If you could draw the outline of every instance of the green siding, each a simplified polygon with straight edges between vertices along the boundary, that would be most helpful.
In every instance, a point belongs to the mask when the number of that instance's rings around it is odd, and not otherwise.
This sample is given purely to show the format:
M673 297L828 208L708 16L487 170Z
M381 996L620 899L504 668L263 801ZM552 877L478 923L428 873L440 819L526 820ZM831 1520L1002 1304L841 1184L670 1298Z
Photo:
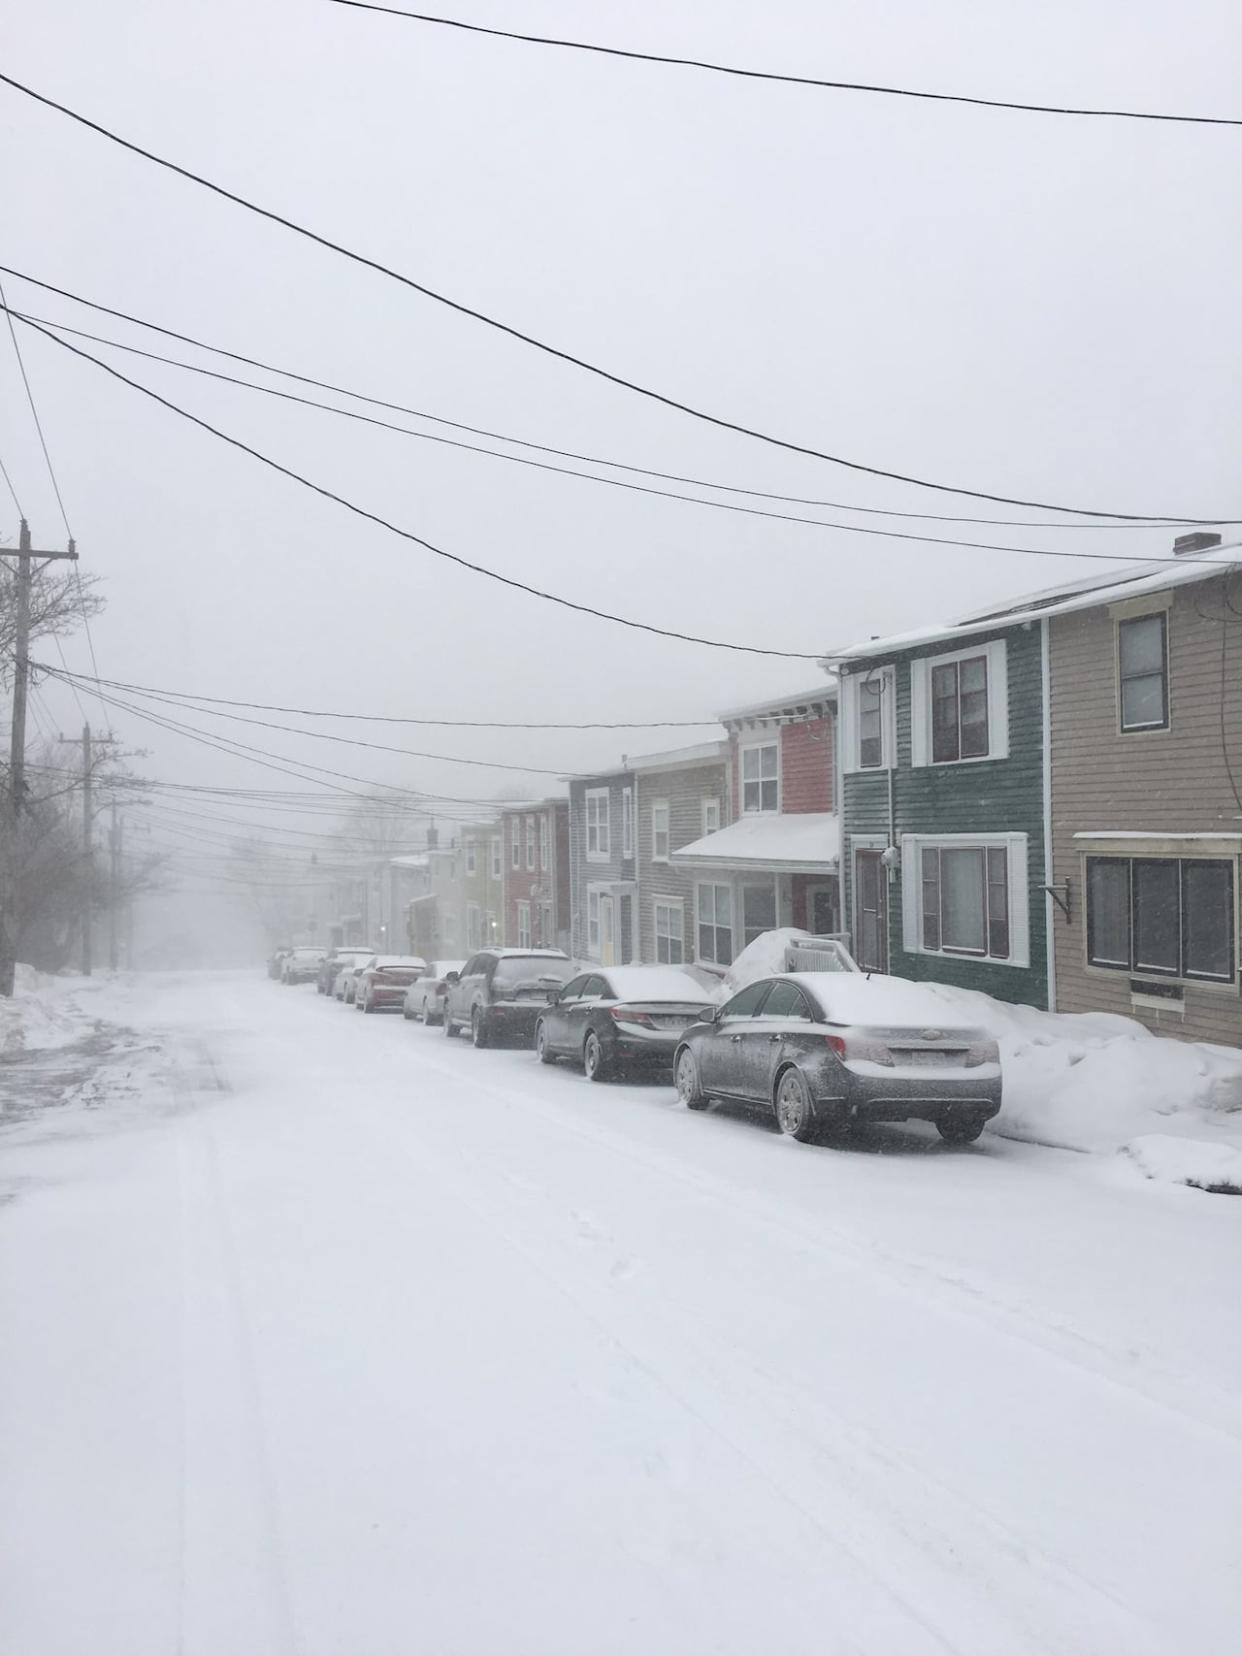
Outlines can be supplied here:
M919 650L878 655L867 666L895 664L898 765L893 780L895 833L1022 833L1028 835L1029 968L1020 968L982 961L909 952L902 947L902 879L898 870L889 885L890 971L909 978L935 980L982 991L998 999L1046 1007L1048 1002L1044 884L1042 655L1039 626L998 630L968 641L981 644L1004 638L1007 643L1010 756L1001 760L911 768L911 659L936 656L959 646L949 639ZM888 836L888 773L846 773L842 794L843 870L850 916L853 912L851 843L858 836Z

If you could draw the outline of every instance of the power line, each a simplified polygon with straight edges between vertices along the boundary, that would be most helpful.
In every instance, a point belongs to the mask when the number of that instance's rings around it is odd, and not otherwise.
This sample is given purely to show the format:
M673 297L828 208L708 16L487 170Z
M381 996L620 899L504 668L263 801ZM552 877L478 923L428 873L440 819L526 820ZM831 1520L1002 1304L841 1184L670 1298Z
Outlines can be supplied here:
M422 441L495 458L513 464L662 499L670 499L707 508L810 527L826 528L845 533L960 549L973 549L1041 557L1072 557L1103 561L1134 563L1135 555L1044 549L925 535L906 530L890 529L806 517L726 501L712 500L610 477L604 477L401 426L385 420L165 356L14 309L10 315L26 323L40 324L58 334L63 332L204 377ZM1124 529L1133 534L1137 525L1116 523L1075 523L1050 526L1065 529ZM1164 524L1143 526L1168 529Z
M784 450L827 461L861 473L947 493L1032 509L1060 511L1079 516L1102 517L1134 522L1163 517L1184 521L1186 514L1116 513L1036 501L922 479L913 475L852 460L782 438L708 412L632 380L542 340L317 233L123 137L95 121L6 74L0 73L0 81L125 149L253 213L451 309L554 358L619 387L691 417ZM1219 513L1204 521L1220 521Z
M787 659L819 661L820 653L787 651L710 639L620 616L525 583L450 552L329 490L227 433L38 324L21 317L22 324L176 414L285 477L358 516L458 566L512 588L576 612L647 633L720 650Z
M473 435L584 463L627 471L637 475L758 499L819 509L823 508L908 520L1069 531L1183 527L1213 523L1238 522L1242 519L1120 519L1100 523L978 517L864 506L815 497L795 496L636 465L615 459L568 450L459 421L357 391L224 348L95 301L1 263L0 271L92 310L249 367L395 413L399 413ZM48 319L15 311L15 315L135 354L204 374L210 371ZM228 382L266 390L247 381L213 375ZM325 407L313 401L310 406Z
M905 88L881 84L837 80L754 69L709 61L487 27L450 18L408 11L363 0L331 0L335 4L475 34L531 44L556 47L633 61L688 68L747 79L818 88L1041 114L1221 126L1242 126L1242 119L1122 109L1052 105Z
M7 468L4 464L2 457L0 457L0 476L2 476L20 520L25 520L26 515L17 496L16 491Z

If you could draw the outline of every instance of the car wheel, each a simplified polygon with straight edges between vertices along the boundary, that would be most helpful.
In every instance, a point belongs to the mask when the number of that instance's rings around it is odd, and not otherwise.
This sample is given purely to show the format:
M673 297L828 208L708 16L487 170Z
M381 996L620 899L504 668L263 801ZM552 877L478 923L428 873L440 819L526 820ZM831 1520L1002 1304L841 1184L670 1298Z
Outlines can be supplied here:
M540 1019L536 1026L534 1046L540 1062L546 1065L551 1065L555 1063L555 1056L549 1048L544 1020Z
M476 1005L471 1012L471 1035L473 1045L477 1048L486 1048L489 1044L489 1034L485 1017L482 1009Z
M454 1037L457 1033L457 1027L452 1020L446 1006L443 1022L443 1028L444 1034L448 1037Z
M790 1068L779 1077L776 1085L775 1104L777 1120L782 1132L801 1142L812 1142L818 1137L817 1124L808 1086L800 1071Z
M595 1030L587 1033L583 1051L583 1063L586 1076L592 1082L606 1082L612 1073L609 1058Z
M693 1110L702 1110L708 1107L710 1100L702 1091L697 1061L690 1048L683 1048L677 1055L675 1066L675 1083L679 1099L686 1108Z
M956 1144L972 1143L979 1138L985 1125L985 1119L973 1116L957 1115L940 1118L936 1124L940 1135L946 1142Z

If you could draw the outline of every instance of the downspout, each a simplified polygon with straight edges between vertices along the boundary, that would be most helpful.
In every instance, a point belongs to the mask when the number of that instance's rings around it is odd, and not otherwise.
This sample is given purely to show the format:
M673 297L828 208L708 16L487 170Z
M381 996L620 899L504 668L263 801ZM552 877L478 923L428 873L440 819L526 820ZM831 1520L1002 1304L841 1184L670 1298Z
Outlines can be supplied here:
M1041 672L1042 754L1042 795L1044 852L1043 891L1045 915L1047 998L1048 1010L1056 1011L1055 908L1050 889L1054 884L1054 871L1052 863L1052 753L1051 730L1050 633L1050 621L1046 616L1041 619Z

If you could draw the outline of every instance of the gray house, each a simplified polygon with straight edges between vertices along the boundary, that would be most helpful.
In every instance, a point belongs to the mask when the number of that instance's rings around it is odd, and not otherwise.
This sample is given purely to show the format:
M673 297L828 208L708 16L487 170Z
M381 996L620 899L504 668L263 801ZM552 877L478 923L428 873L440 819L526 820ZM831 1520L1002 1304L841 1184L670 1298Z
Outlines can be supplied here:
M572 956L606 964L626 963L638 959L636 820L635 778L631 769L623 768L569 781L569 849Z
M730 821L729 743L722 740L630 760L636 787L639 914L639 957L646 962L681 964L696 959L696 872L677 863L677 853L689 844L716 833Z

